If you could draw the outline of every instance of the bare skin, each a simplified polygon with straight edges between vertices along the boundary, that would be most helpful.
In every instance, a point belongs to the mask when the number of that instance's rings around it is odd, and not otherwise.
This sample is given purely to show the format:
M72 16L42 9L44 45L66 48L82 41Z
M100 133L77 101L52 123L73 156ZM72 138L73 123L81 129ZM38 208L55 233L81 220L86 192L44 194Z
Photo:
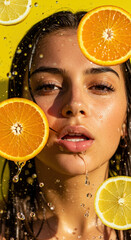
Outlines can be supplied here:
M108 176L108 168L109 160L115 152L118 146L121 137L125 134L122 126L126 119L126 109L127 105L123 73L120 66L114 66L107 69L93 64L84 57L79 48L75 30L62 30L54 34L53 33L47 36L38 43L33 59L31 74L31 85L34 96L37 103L44 111L47 116L49 122L49 126L57 132L50 130L50 134L47 145L40 154L36 157L36 168L39 181L44 183L44 187L41 189L49 206L54 206L52 211L47 206L46 215L46 222L39 236L38 240L50 240L59 239L74 240L78 239L87 240L95 239L116 240L115 231L105 227L96 216L94 208L94 198L96 190L100 185ZM73 132L72 127L83 133L87 131L93 142L85 149L76 144L73 145L72 150L66 145L61 145L59 141L63 129L68 128L68 133ZM31 99L26 82L24 93L24 97ZM34 228L37 233L39 226L39 220ZM88 184L85 184L86 172L88 173ZM39 216L41 219L42 209L39 209ZM85 150L77 152L76 148Z

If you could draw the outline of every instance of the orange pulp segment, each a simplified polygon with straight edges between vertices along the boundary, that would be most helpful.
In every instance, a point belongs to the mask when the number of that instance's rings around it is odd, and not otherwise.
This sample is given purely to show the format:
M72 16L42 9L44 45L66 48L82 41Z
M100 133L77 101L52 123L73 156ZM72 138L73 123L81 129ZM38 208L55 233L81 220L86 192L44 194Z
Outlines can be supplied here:
M44 113L40 107L32 101L22 98L12 98L4 101L0 103L0 155L9 160L17 161L21 162L26 161L34 157L42 150L46 143L48 138L49 130L48 122L46 117Z

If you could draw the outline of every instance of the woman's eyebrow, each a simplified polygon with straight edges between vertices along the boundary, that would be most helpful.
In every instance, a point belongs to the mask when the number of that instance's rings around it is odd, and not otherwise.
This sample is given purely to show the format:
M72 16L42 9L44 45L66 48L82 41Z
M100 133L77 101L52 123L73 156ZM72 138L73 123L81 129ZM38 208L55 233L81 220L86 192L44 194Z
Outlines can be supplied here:
M31 76L37 73L42 72L46 72L54 74L64 74L65 72L66 71L60 68L48 67L43 66L41 67L40 67L33 71L30 75Z
M110 72L114 73L118 78L120 78L119 74L113 69L109 67L100 67L96 68L92 68L85 70L85 74L96 74Z

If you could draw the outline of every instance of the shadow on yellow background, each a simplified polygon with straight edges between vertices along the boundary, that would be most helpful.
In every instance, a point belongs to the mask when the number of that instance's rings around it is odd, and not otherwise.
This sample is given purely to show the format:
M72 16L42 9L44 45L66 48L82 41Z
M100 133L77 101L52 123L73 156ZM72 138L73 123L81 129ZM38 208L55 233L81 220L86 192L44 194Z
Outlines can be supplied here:
M28 16L21 22L15 25L9 26L0 25L0 101L2 101L8 97L8 78L7 76L10 71L11 62L16 48L21 39L31 26L42 19L55 12L63 10L71 10L75 12L76 11L84 10L88 11L96 7L103 5L114 5L123 8L129 12L131 12L131 2L128 0L73 0L48 0L50 1L44 0L32 0L32 5L31 10ZM1 175L1 170L4 163L4 159L0 158L0 173ZM8 178L8 171L6 171L5 180L5 185ZM5 190L4 193L6 195L7 188L4 187Z

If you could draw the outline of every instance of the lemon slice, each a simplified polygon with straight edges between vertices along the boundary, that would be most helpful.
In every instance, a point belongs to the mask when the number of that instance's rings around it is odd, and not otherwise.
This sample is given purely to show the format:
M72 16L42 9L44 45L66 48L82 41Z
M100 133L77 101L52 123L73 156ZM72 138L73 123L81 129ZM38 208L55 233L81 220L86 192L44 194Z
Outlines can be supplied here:
M110 178L103 182L103 183L98 189L96 193L95 200L95 209L98 216L105 225L118 230L123 230L130 229L131 227L131 177L123 176L117 176L119 177L114 177Z
M0 24L7 25L15 24L23 20L28 14L31 8L31 0L0 0Z

